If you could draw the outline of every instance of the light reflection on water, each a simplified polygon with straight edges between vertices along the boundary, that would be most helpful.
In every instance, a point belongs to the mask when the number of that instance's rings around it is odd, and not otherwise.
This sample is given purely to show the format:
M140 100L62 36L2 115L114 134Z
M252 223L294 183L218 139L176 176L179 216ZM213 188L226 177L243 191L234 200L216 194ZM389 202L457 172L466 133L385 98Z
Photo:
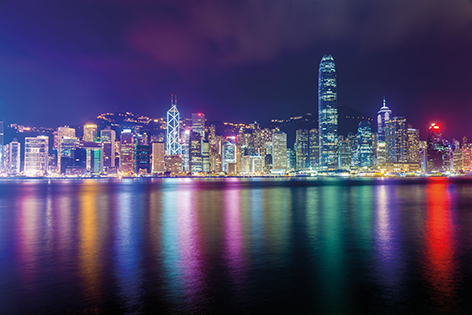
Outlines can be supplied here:
M112 181L89 180L79 181L0 181L0 306L9 314L50 313L119 313L138 314L148 312L175 313L268 313L377 314L381 313L450 314L468 313L472 308L469 297L472 292L471 278L472 214L472 181L435 180L389 181L294 180L202 179L155 179Z

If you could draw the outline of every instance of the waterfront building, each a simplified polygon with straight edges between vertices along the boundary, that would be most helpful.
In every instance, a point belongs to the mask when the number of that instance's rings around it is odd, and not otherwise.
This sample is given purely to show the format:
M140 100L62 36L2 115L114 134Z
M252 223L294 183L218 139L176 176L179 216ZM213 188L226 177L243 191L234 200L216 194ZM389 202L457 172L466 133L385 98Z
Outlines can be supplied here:
M101 151L101 172L108 173L111 168L115 168L116 148L116 132L109 127L105 129L100 131Z
M2 120L0 120L0 175L3 171L3 158L4 154L3 150L4 142L4 121Z
M63 126L65 127L58 127L56 131L54 133L54 144L53 148L57 150L59 153L60 149L61 140L65 137L71 138L75 138L76 136L75 129L67 126Z
M95 142L98 140L97 135L97 125L95 124L86 124L85 126L84 124L84 129L83 140L87 142Z
M295 150L296 158L296 170L304 170L309 169L309 159L310 153L309 148L309 131L304 129L300 129L296 131Z
M373 165L373 140L371 128L369 121L361 121L358 126L357 140L358 144L358 167L369 167Z
M385 130L386 122L390 120L392 117L392 112L386 104L386 102L385 97L384 97L382 106L378 112L377 114L377 118L378 142L381 142L386 141L385 136Z
M201 173L203 171L202 160L202 144L201 137L200 133L194 132L190 132L190 137L189 160L190 167L189 171L193 174L197 173Z
M447 141L442 138L442 129L440 125L434 123L429 126L427 134L426 164L426 172L443 172L451 170L451 150Z
M287 134L281 131L273 132L272 139L272 143L273 147L272 152L272 172L274 173L285 174L287 167Z
M179 155L182 153L181 146L179 138L180 134L180 114L177 108L177 99L172 93L171 98L171 107L167 113L167 155Z
M135 168L136 164L136 146L134 136L130 129L126 129L121 133L120 142L120 171L122 175L127 176L132 176L136 174Z
M176 176L182 174L183 170L182 165L182 156L180 155L167 155L165 159L166 159L166 172L167 172L172 176Z
M407 130L407 162L409 163L420 164L420 143L419 130L415 129L410 126Z
M181 139L182 161L183 171L188 172L190 171L190 163L189 165L190 157L190 139L191 129L186 129L181 131Z
M142 145L138 144L137 146L136 144L136 170L137 174L142 175L146 175L150 173L151 173L151 166L150 161L151 151L150 146L146 145Z
M407 163L407 130L406 119L403 117L394 117L385 123L385 131L386 153L386 163Z
M21 145L15 137L12 142L7 145L8 147L8 156L9 154L7 161L8 165L7 166L6 172L11 175L19 175L20 173L20 168L21 162L20 157L21 149Z
M338 141L338 147L339 157L338 168L340 169L347 170L351 170L352 156L351 142L349 138L344 138L344 137L340 135Z
M75 137L63 136L61 140L60 141L58 155L58 170L61 174L65 174L66 167L71 164L70 160L73 158L72 154L72 150L78 146L79 144L79 140Z
M234 163L235 167L235 169L231 169L231 174L236 174L237 172L237 151L236 144L237 138L234 136L227 136L222 142L221 149L222 147L222 170L228 174L230 170L228 169L228 165L232 163Z
M49 138L46 136L39 136L35 137L25 137L25 155L24 172L26 176L43 176L47 173L48 167L48 158Z
M202 171L206 173L210 172L210 148L209 141L207 140L202 139L201 145L202 165Z
M199 133L201 137L204 137L205 125L205 115L202 113L192 113L192 132L194 132Z
M319 69L318 90L319 138L319 166L320 170L333 170L337 168L338 164L337 147L338 133L337 86L335 64L333 57L330 55L324 55L320 63Z
M152 173L156 174L157 173L164 173L165 171L165 146L164 142L155 142L153 143L152 144Z
M309 131L309 168L313 170L317 168L318 167L319 153L319 134L318 136L319 130L317 129L312 129L310 130Z

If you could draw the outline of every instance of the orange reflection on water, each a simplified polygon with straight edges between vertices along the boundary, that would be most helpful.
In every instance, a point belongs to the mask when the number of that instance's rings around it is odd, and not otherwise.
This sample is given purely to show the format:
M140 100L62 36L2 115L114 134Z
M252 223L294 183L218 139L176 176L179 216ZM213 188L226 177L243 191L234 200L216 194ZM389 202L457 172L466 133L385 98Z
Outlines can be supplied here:
M96 202L98 183L92 180L88 180L83 182L80 188L80 209L79 226L80 242L79 263L81 276L84 281L84 286L87 293L90 297L95 297L98 290L99 281L98 276L99 272L98 267L98 251L99 247L98 240Z
M424 238L426 247L423 262L425 275L427 280L432 287L431 299L438 308L447 311L453 306L454 299L457 289L457 283L455 276L457 266L454 259L453 238L451 226L451 215L449 205L449 197L447 189L447 183L443 181L436 181L429 185L427 193L428 199L428 206L426 216L426 225Z

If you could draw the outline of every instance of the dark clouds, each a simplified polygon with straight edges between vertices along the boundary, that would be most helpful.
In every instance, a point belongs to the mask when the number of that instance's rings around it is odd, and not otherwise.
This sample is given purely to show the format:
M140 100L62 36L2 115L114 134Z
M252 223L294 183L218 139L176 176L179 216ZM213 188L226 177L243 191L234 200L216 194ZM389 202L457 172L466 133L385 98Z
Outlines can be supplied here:
M432 119L443 119L455 137L468 133L466 117L471 115L472 62L472 6L470 1L404 0L255 1L30 1L5 1L0 7L0 99L5 102L4 114L13 122L43 125L74 124L104 111L127 110L154 116L163 116L168 106L170 93L178 93L183 116L195 111L205 111L208 118L244 121L261 120L299 114L316 109L316 76L319 61L324 53L332 53L336 60L339 84L339 101L374 116L384 94L395 114L402 114L420 128Z

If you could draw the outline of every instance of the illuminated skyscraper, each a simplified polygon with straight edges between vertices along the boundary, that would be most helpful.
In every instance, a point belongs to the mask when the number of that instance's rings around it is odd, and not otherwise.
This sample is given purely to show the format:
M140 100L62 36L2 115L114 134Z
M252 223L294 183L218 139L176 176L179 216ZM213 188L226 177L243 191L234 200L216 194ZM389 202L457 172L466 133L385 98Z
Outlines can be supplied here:
M20 159L21 145L15 137L12 142L9 145L8 173L11 175L18 175L20 172Z
M75 129L67 126L63 126L65 127L58 127L57 131L54 132L54 149L58 150L59 152L60 148L61 140L65 137L74 138L76 137L75 133Z
M167 155L181 155L181 146L179 141L180 131L180 115L178 110L176 106L177 99L172 93L171 98L171 108L167 113Z
M410 128L407 129L407 141L408 145L407 154L407 159L408 163L414 163L419 165L420 163L420 150L419 143L420 145L419 135L419 131L418 129L414 129L410 127Z
M319 135L319 153L320 157L319 162L319 166L321 170L333 170L337 168L338 164L337 148L338 134L337 127L338 123L337 102L337 88L335 64L333 57L330 55L324 55L320 63L319 69L318 92Z
M408 146L406 129L407 129L406 123L406 119L403 117L394 117L387 121L384 129L385 133L386 151L386 163L407 163L407 150Z
M127 176L131 176L135 174L136 158L136 146L134 136L131 130L127 129L121 133L120 144L121 149L120 152L120 171L123 175Z
M366 121L361 121L358 126L357 141L358 139L358 167L368 167L373 165L373 160L372 133L371 129L370 122Z
M199 133L202 137L204 136L205 124L205 115L202 113L192 113L192 131L195 132Z
M102 147L101 152L101 162L102 172L108 172L109 169L115 167L116 135L115 131L108 127L107 129L101 130L100 134L100 138Z
M344 138L343 136L339 136L338 145L339 158L338 165L340 169L348 170L352 169L351 168L352 155L351 142L349 138Z
M452 163L451 162L451 150L446 140L443 139L442 134L442 129L440 125L434 123L429 126L427 136L426 163L426 170L429 172L437 172L450 171Z
M25 137L25 160L24 169L25 175L30 176L42 176L46 174L48 165L48 154L49 138L46 136L39 136L35 137Z
M310 169L316 169L318 165L319 155L319 135L318 137L319 130L317 129L312 129L310 130L309 131L309 165Z
M378 140L378 142L385 141L385 130L386 122L390 120L392 117L392 111L387 107L385 97L384 97L383 101L383 105L380 109L377 114Z
M93 124L87 124L85 125L84 126L84 131L83 140L87 142L96 142L97 140L97 125Z
M304 129L300 129L296 131L295 152L296 156L296 170L304 170L309 168L309 131Z
M236 137L232 136L227 136L222 142L221 148L222 152L221 157L222 155L222 168L224 172L230 173L229 164L234 165L232 164L236 165L237 160L236 153L237 155L236 148ZM235 173L238 171L233 169L232 168L231 173Z
M153 143L152 144L152 173L161 173L165 172L165 144L162 142L155 142Z
M4 138L4 121L2 120L0 120L0 174L2 173L3 167L3 154Z
M285 132L280 131L273 133L272 138L273 149L272 152L272 173L279 173L284 174L287 169L287 135Z
M190 172L193 173L199 173L203 171L202 158L202 146L201 137L199 133L195 132L191 132L190 137L189 158Z

